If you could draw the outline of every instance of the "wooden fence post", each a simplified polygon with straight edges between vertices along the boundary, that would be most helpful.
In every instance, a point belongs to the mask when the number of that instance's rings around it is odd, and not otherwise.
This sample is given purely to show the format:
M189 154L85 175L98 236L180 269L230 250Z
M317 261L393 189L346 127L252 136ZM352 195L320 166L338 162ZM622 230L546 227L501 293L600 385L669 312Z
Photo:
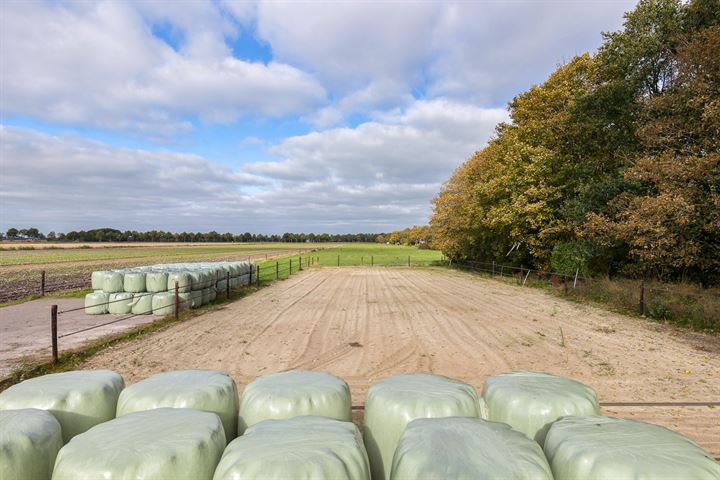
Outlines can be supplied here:
M492 264L492 277L496 276L495 275L495 261L493 261Z
M644 287L644 278L640 283L640 291L639 308L641 316L645 316L645 309L644 292L645 288Z
M408 267L410 267L410 257L408 254Z
M337 259L337 265L339 268L340 264L340 257L338 254Z
M279 263L280 262L276 261L276 280L279 279Z
M175 319L179 319L179 283L177 280L175 283L174 295L175 313Z
M226 272L226 295L229 300L230 297L230 271Z
M290 258L289 261L289 277L292 273L292 258Z
M58 364L58 336L57 327L58 305L51 305L51 325L52 347L52 352L53 364Z
M260 265L257 265L256 281L256 285L259 286L260 284Z
M302 271L302 258L300 255L299 260L299 271Z
M40 287L41 292L41 296L45 296L45 290L46 278L46 274L45 270L42 270L41 275L41 289Z
M371 256L371 266L374 266L374 256Z

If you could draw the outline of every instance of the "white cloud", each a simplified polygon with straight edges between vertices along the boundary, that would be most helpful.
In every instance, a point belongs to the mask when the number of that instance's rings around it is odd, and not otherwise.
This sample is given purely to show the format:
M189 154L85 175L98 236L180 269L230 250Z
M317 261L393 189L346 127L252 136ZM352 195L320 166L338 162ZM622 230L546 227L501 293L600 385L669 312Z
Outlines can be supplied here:
M135 5L111 1L71 4L31 2L14 2L3 5L0 39L0 73L3 86L0 96L0 105L5 115L20 115L60 123L165 133L187 130L190 125L187 119L196 116L211 121L229 122L241 116L278 116L307 113L312 109L325 103L326 91L312 76L294 67L277 62L267 64L248 62L232 57L223 41L222 32L232 33L231 22L222 18L211 3L205 8L190 8L203 3L191 2L181 3L168 10L166 2L160 12L157 3L142 3L136 11ZM152 34L142 12L159 21L172 21L185 37L179 52Z
M47 231L106 226L140 229L258 231L270 232L297 231L379 231L428 221L431 199L454 168L491 136L496 123L508 117L503 109L483 109L442 100L417 102L405 109L353 128L340 128L289 138L271 148L279 161L250 164L235 168L190 154L122 148L70 136L52 136L25 129L4 126L0 132L2 222L7 226L33 224Z

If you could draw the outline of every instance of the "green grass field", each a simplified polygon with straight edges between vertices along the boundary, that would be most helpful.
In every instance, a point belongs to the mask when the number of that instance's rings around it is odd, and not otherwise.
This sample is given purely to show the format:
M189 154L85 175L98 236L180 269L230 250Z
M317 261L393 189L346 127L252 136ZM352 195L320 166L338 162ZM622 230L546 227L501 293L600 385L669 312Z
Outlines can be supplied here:
M276 275L276 267L279 278L285 278L289 275L291 261L294 274L299 269L302 260L302 268L308 268L308 261L312 267L363 266L422 266L432 265L443 259L441 252L434 250L419 249L415 247L365 243L356 244L341 244L331 249L322 250L305 254L288 256L280 259L258 262L261 282L274 279Z

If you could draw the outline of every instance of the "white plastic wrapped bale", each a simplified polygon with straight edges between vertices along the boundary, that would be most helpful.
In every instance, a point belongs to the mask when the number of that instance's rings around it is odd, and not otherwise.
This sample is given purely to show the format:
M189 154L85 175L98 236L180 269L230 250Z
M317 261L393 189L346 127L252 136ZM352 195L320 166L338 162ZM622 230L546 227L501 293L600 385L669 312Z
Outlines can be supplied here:
M350 389L345 381L327 373L301 370L277 373L257 378L246 386L240 402L238 434L242 435L246 428L266 419L283 419L308 415L328 417L343 421L351 421L351 402Z
M516 430L524 433L530 438L535 440L542 446L548 429L554 421L561 417L571 415L595 415L599 413L599 406L596 394L591 388L577 381L549 374L533 372L515 372L486 378L480 403L481 417L489 420L507 423Z
M146 275L146 288L147 292L163 292L167 291L168 287L168 273L164 272L159 272L155 271L153 272L148 272Z
M93 292L85 295L84 306L84 310L85 314L92 315L104 314L108 313L108 308L109 294L102 292Z
M206 304L211 302L211 290L210 288L206 288L202 290L202 304Z
M93 290L102 290L104 286L105 276L111 272L105 271L94 271L91 275L91 285Z
M218 285L216 291L216 296L221 298L225 298L227 295L227 287L228 283L227 280L222 280L217 283L219 284Z
M123 287L125 292L130 292L134 293L143 292L146 290L146 273L142 272L126 272L123 280L124 282Z
M211 480L226 444L222 424L216 414L189 409L163 408L130 414L97 426L76 437L61 450L57 457L52 480L93 480L100 479L121 480L142 479Z
M364 438L372 470L373 480L389 479L391 471L393 456L399 440L408 423L417 418L437 418L454 416L461 417L478 417L478 397L473 387L465 383L439 375L423 374L406 374L387 378L371 386L366 397L364 423Z
M63 444L61 429L60 425L53 415L46 411L35 409L12 410L0 411L0 478L4 480L50 480L56 456Z
M152 298L154 294L147 292L143 292L139 293L135 293L133 297L133 301L131 311L134 314L152 314Z
M315 416L303 416L290 419L276 420L265 420L249 428L244 435L231 442L226 449L215 473L214 480L303 479L370 480L368 460L359 432L353 423Z
M204 284L205 278L204 280L204 275L200 270L190 271L189 273L191 280L191 290L195 291L202 290Z
M237 435L238 396L235 383L226 372L203 370L187 370L160 373L125 388L118 399L117 413L118 417L131 413L165 407L176 408L188 408L216 413L221 419L228 442L232 441Z
M152 310L154 315L162 315L162 316L174 314L175 312L175 298L174 293L165 292L163 293L157 293L153 295L152 300Z
M108 301L108 313L113 314L128 314L131 312L134 295L133 293L125 292L115 293L109 294Z
M84 371L73 371L46 375L26 380L7 389L0 394L0 410L7 410L27 408L37 408L51 412L61 425L64 442L96 425L114 419L119 394L124 387L124 381L120 375L110 370L88 370Z
M123 273L115 271L107 272L104 277L102 290L107 293L113 293L122 292L124 287L124 277Z
M179 292L184 293L191 291L192 282L192 278L188 272L172 272L168 274L167 281L167 291L174 292L176 283L177 283Z
M393 458L391 479L398 480L427 478L432 479L452 479L483 480L497 479L512 480L553 480L550 467L540 446L521 433L513 430L507 424L487 421L477 418L450 417L446 418L416 419L410 422L401 437Z
M209 298L209 302L214 302L217 298L217 289L214 287L209 287L209 295L208 293Z
M682 479L705 480L720 480L720 465L695 443L677 433L663 427L636 421L610 417L586 416L582 417L565 417L554 423L547 434L544 449L556 480L644 479L661 480Z

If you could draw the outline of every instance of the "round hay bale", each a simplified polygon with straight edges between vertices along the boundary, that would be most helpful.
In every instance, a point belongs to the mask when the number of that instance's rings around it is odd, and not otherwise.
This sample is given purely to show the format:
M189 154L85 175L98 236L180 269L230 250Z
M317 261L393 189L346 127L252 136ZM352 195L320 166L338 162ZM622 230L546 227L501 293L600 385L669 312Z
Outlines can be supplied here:
M63 445L61 426L52 414L43 410L31 408L24 409L0 411L0 477L4 480L50 480L57 454Z
M108 313L108 303L110 294L100 291L86 294L84 302L84 312L88 315L96 315Z
M163 292L167 291L168 285L168 272L161 272L155 271L153 272L148 272L146 275L146 290L149 292Z
M109 294L108 301L108 313L113 314L129 314L132 309L134 294L129 292L121 292Z
M133 292L131 293L144 292L146 289L146 273L140 272L129 272L124 274L124 282L123 287L125 292Z

